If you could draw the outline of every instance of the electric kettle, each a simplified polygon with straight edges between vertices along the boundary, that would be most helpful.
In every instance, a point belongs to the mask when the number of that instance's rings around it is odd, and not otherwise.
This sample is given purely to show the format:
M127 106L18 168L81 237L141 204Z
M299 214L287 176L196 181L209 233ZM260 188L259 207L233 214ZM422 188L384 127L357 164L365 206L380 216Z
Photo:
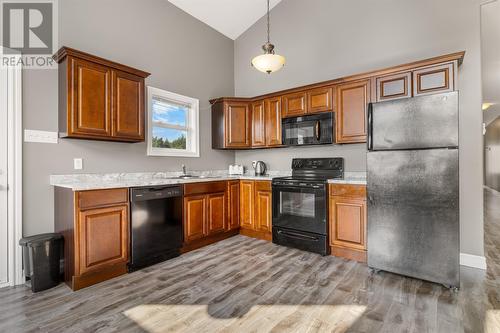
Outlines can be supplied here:
M266 171L266 165L264 162L260 161L252 161L252 165L254 169L256 177L257 176L261 176L265 175Z

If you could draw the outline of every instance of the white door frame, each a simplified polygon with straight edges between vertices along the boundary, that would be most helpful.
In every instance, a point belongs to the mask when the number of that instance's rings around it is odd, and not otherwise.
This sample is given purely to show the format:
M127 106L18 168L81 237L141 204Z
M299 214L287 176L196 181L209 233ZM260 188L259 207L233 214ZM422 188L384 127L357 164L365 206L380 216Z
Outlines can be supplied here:
M8 162L7 169L8 180L7 183L8 188L7 195L8 253L8 282L0 286L0 287L11 286L24 283L25 279L23 275L22 264L22 250L19 245L19 241L22 237L22 70L21 66L5 67L5 72L7 76L7 142L8 140L7 157Z

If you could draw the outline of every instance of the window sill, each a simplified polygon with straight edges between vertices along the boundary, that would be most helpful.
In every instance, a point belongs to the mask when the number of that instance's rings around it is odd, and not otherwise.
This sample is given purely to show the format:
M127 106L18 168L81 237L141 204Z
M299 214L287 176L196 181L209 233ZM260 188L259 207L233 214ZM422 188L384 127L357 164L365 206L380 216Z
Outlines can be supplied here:
M200 153L198 152L186 151L179 151L174 149L170 150L164 149L148 149L147 156L168 157L200 157Z

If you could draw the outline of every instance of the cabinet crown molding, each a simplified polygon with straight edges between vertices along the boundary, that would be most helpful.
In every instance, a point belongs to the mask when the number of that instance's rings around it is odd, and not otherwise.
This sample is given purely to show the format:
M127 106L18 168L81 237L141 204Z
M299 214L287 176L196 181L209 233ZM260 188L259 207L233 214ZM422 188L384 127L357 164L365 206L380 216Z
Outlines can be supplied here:
M360 80L378 76L400 72L447 62L457 61L459 67L462 63L465 55L465 51L458 51L460 52L451 53L434 57L380 69L338 78L330 80L292 88L253 97L222 97L211 99L209 103L214 104L220 102L232 102L236 101L243 102L253 102L262 99L299 92L312 89L319 88L351 81Z
M99 57L92 55L88 53L71 48L64 46L63 45L52 58L58 63L61 63L68 55L73 57L82 59L118 70L125 72L144 78L146 78L151 75L150 73L128 66L115 62Z

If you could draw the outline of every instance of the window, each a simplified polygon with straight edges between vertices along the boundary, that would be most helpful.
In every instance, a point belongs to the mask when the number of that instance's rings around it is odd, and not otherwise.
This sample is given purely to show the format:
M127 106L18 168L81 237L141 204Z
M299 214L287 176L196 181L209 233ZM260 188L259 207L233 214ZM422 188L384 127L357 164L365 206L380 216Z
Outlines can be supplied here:
M199 107L199 100L152 87L148 87L148 155L153 156L172 156L199 157L199 123L198 119Z

